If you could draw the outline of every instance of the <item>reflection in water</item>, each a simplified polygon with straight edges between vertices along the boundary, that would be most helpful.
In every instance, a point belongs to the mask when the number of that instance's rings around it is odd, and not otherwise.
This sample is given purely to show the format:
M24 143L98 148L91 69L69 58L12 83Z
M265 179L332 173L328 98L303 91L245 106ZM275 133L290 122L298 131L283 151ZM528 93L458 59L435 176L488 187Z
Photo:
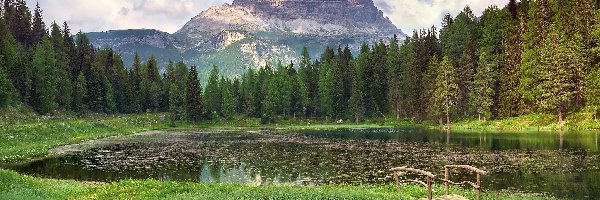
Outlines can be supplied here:
M447 164L467 164L479 167L492 173L482 178L485 189L512 189L531 192L550 193L562 197L600 199L600 157L598 149L598 134L548 133L498 133L476 132L469 133L415 129L370 129L365 130L313 131L289 132L285 134L265 131L258 133L172 133L118 143L91 149L76 155L48 159L11 167L19 172L45 177L94 181L114 181L128 178L194 181L204 183L248 183L257 185L286 183L299 185L322 184L390 184L393 178L387 169L392 167L407 166L438 172ZM460 173L452 176L461 178Z
M558 149L563 150L564 148L564 133L561 131L559 131L560 143L560 148Z

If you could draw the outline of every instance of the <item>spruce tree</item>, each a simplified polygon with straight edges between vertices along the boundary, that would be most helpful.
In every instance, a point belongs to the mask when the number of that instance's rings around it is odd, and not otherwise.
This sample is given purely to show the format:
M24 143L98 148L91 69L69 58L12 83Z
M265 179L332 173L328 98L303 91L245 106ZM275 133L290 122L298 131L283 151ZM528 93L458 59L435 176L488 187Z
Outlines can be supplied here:
M52 44L46 36L40 45L37 46L34 54L32 64L34 71L32 82L32 107L41 114L45 114L53 111L57 109L58 105L56 102L55 96L58 91L58 83L56 69L56 58Z
M433 95L434 101L434 105L439 105L442 109L445 114L446 120L446 128L450 129L451 124L450 117L450 113L451 111L457 103L458 93L458 89L457 76L454 68L452 65L448 56L444 56L443 60L438 66L437 75L435 81L435 91Z
M219 70L217 66L215 65L214 64L211 70L204 94L204 100L206 107L207 111L211 117L218 117L221 113L221 101L222 103L221 93L219 87Z
M483 120L484 122L492 117L492 107L494 102L496 79L497 81L496 74L497 64L493 61L489 61L489 56L487 52L482 52L479 57L480 57L479 63L477 67L477 71L474 77L473 88L471 92L470 99L471 106L478 116L479 120Z
M222 104L221 102L222 108L222 116L226 119L232 119L235 113L235 101L232 90L232 84L230 80L223 77L222 76L219 84L220 84L222 99Z
M77 77L75 84L74 82L73 99L73 104L72 108L76 111L80 113L85 112L83 111L87 110L87 105L85 99L87 99L87 84L82 71Z
M306 117L310 116L314 114L315 108L313 103L318 95L316 95L318 88L316 82L313 80L316 80L315 75L316 71L313 67L309 53L306 47L304 47L301 56L299 64L298 76L300 89L301 100L304 113L302 114Z
M3 108L11 104L14 100L16 96L16 91L7 75L2 67L0 67L0 108ZM0 60L0 66L3 65L2 60Z
M43 37L47 35L46 27L43 21L42 14L42 10L39 5L39 2L37 2L36 5L34 12L32 27L32 32L31 39L32 45L36 45L42 41Z
M401 97L401 88L402 86L400 81L402 60L401 62L400 50L398 44L398 40L395 34L390 42L390 46L387 55L387 69L388 91L388 100L389 106L392 110L392 111L398 120L401 115L402 106Z
M70 60L69 55L66 48L65 48L63 36L59 26L55 23L52 23L51 28L51 41L55 50L56 61L57 61L56 67L59 89L56 94L56 98L58 105L62 108L67 109L71 108L72 101L73 97L73 92L72 79L70 73Z
M319 102L320 102L319 106L321 115L327 117L332 117L333 107L333 102L334 100L332 94L332 90L335 88L332 88L331 80L332 74L331 64L326 61L321 65L319 77Z
M355 123L359 123L364 115L366 110L365 105L363 91L364 80L362 76L362 71L361 66L357 64L353 64L352 77L352 81L351 96L348 103L349 105L349 109L351 114L354 119Z
M541 66L540 74L541 81L537 84L535 89L539 91L540 95L536 99L542 109L556 112L558 116L558 125L564 124L564 117L569 111L569 105L578 92L577 85L572 80L574 75L578 74L582 64L586 62L581 54L581 45L577 44L577 40L581 41L580 37L573 41L568 41L564 33L559 29L558 25L552 25L548 36L540 53L541 58L540 62Z
M201 93L202 89L200 85L198 78L198 74L196 70L196 66L192 65L188 75L185 93L186 97L185 102L186 100L186 112L188 120L196 123L204 120L203 114L202 95Z

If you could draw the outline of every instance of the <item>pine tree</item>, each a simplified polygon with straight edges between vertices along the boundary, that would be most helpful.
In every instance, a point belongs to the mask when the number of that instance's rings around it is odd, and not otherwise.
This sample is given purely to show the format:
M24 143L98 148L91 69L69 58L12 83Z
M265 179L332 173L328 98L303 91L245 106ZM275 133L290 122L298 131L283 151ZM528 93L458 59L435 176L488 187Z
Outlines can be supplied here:
M17 43L7 25L5 20L0 20L0 51L2 56L0 59L3 64L5 73L6 73L12 83L18 94L17 96L20 101L25 103L29 102L31 87L31 68L29 65L29 61L23 47ZM9 16L5 16L5 18Z
M446 118L446 128L450 129L451 124L450 117L450 113L454 106L456 106L458 95L458 89L457 76L454 68L452 65L448 56L444 56L443 61L436 67L439 67L435 81L435 91L433 95L434 97L435 105L439 105L442 109L445 114Z
M580 67L585 62L584 58L581 54L581 45L577 44L577 40L581 41L581 37L574 41L568 41L565 35L557 25L552 25L550 32L540 53L541 58L540 62L541 66L540 76L541 80L536 87L540 94L536 100L542 109L556 111L558 116L558 121L559 125L564 124L564 116L569 112L569 104L577 94L578 90L576 84L572 82L573 76L579 73Z
M441 80L438 80L441 68L440 63L436 55L431 60L428 70L425 75L425 79L431 80L432 84L428 84L425 88L425 97L427 98L426 105L427 114L433 119L437 119L439 123L440 127L443 126L443 116L444 110L442 105L443 99L443 94L442 87L440 84Z
M542 47L549 30L553 14L548 4L548 0L540 0L531 2L531 7L529 11L529 18L527 26L527 31L524 36L524 46L525 50L522 55L520 73L519 71L520 77L519 91L525 101L525 111L530 113L536 110L538 105L534 100L540 95L540 91L536 87L541 80L542 74L538 74L542 71L540 68L541 66L540 61L541 57L539 48Z
M518 12L518 6L516 0L509 0L509 2L507 6L509 11L512 16L513 19L516 19Z
M169 89L169 111L171 112L173 120L180 120L186 111L185 102L186 97L185 94L186 83L188 71L187 66L182 62L178 62L175 67L172 73L169 73L169 79L170 79L169 83L170 88Z
M410 111L414 106L417 94L414 93L417 86L416 77L414 69L414 46L412 43L412 38L407 37L402 45L399 50L400 61L399 72L397 79L398 82L396 88L397 86L399 91L398 98L399 104L397 107L399 114L404 117L408 117L410 115L415 113ZM426 99L428 97L423 97Z
M84 74L80 73L77 77L74 87L73 94L73 109L78 112L81 113L87 109L87 105L85 99L87 99L87 85Z
M302 115L303 114L303 110L304 102L303 98L306 97L306 94L302 94L301 87L301 82L297 72L294 67L293 63L287 67L288 78L289 77L290 93L289 111L293 118L295 119L298 115Z
M332 77L331 64L326 61L321 65L319 79L319 97L320 107L319 105L321 115L327 117L332 117L333 103L334 100L332 94L333 89L331 83L332 83L331 78Z
M219 87L219 70L217 66L213 65L212 69L211 69L207 85L205 91L204 96L204 100L206 107L207 111L210 115L212 117L217 117L222 114L221 113L221 104L222 100L221 93Z
M388 91L388 101L393 112L397 119L400 119L402 107L401 96L401 88L402 86L400 82L401 68L402 63L400 55L400 50L398 44L397 36L395 34L390 42L390 46L387 55L387 69Z
M47 37L45 37L40 45L37 46L34 54L32 64L34 68L34 72L32 90L32 105L35 110L42 114L45 114L53 111L57 109L58 105L56 102L55 95L58 91L58 83L56 69L56 57L51 43Z
M199 82L198 78L198 74L196 70L196 66L192 65L187 78L186 92L185 93L186 97L185 102L186 100L186 112L188 120L195 122L199 122L204 120L203 114L202 97L201 93L202 89Z
M594 116L597 121L598 117L600 104L600 67L597 61L600 60L600 46L596 45L590 51L592 61L594 60L597 62L591 62L590 66L587 70L585 84L585 98L587 106L591 106L594 110ZM592 40L595 44L600 44L600 24L595 24L592 31L590 36ZM600 12L596 16L596 20L600 22Z
M492 107L494 103L495 90L496 80L497 80L496 75L497 64L493 60L489 62L489 56L487 52L484 52L479 55L480 58L478 66L477 71L474 77L473 88L471 92L471 96L470 102L473 109L477 114L480 121L483 120L484 122L492 117Z
M355 64L360 67L362 79L366 81L359 83L361 88L365 107L365 116L369 116L373 115L376 111L376 107L372 91L369 85L366 80L374 80L373 74L371 58L371 52L370 47L366 44L362 44L360 52L356 59Z
M16 91L7 75L2 67L0 67L0 108L3 108L11 104L14 100L16 96ZM1 59L0 62L0 66L4 65L3 64Z
M106 113L115 113L117 110L117 104L115 100L114 89L108 78L104 77L103 81L102 82L104 86L105 90L105 94L104 111Z
M340 47L333 63L331 63L330 74L330 94L332 99L331 104L331 115L336 121L343 117L346 113L348 99L346 99L345 88L345 79L346 79L345 75L348 69L348 63L343 56L343 52Z
M34 12L32 27L32 32L31 41L33 45L36 45L42 41L43 37L47 35L46 27L43 21L42 14L42 10L39 5L39 2L37 2L36 5Z
M14 3L14 15L9 18L13 21L8 23L11 25L12 32L16 40L23 45L25 50L29 50L29 48L33 46L32 43L32 28L31 24L32 18L31 13L28 8L25 0L16 0Z
M72 79L70 75L70 59L65 48L62 32L59 27L56 23L52 23L51 28L51 41L55 50L56 62L56 69L58 81L59 89L56 95L56 99L58 104L61 108L68 109L71 107L73 96L73 92Z
M373 79L369 82L371 94L375 102L375 109L376 114L380 116L384 116L388 110L387 95L387 89L388 85L386 76L387 74L386 69L387 61L386 63L387 51L387 47L382 40L374 46L371 58L373 69Z
M497 118L501 119L516 116L520 113L522 100L519 87L520 83L520 73L522 54L524 49L523 38L526 28L527 12L525 7L527 3L521 2L517 10L517 17L505 22L506 24L506 28L503 34L504 40L502 47L504 54L503 64L499 71L498 107Z
M222 76L219 85L220 89L221 88L222 101L221 106L222 104L222 116L226 119L232 119L235 113L235 102L232 90L232 84L230 80L223 77Z
M365 105L363 91L364 80L362 76L362 71L361 66L357 64L353 64L353 68L352 75L353 75L352 80L351 96L348 103L350 112L354 119L355 123L359 123L364 115L366 110Z

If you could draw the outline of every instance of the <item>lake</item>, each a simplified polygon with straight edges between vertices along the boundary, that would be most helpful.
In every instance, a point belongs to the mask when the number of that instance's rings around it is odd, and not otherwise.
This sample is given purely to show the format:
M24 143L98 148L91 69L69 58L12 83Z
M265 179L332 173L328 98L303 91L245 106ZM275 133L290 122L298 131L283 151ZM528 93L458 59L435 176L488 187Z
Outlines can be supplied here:
M259 185L270 184L314 185L331 184L390 184L394 181L389 170L393 167L406 166L427 170L443 178L443 166L449 164L468 164L490 172L482 180L485 190L517 191L547 194L570 199L600 199L600 167L599 132L574 133L528 132L517 133L509 132L456 132L449 133L435 130L413 129L356 129L352 130L292 131L265 130L259 131L200 131L155 133L123 137L95 145L89 149L69 155L50 157L32 162L4 166L25 174L41 177L107 182L131 178L136 179L181 180L205 183L246 183ZM466 180L473 177L463 173L454 173L458 180Z

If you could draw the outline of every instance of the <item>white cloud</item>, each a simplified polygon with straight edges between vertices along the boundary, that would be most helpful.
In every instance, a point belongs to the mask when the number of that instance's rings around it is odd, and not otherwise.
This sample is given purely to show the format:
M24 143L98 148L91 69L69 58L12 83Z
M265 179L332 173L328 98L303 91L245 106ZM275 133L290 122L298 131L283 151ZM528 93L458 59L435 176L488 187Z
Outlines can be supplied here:
M85 32L98 31L103 31L117 29L135 29L140 28L157 29L172 33L176 31L180 28L193 17L210 6L219 5L233 1L231 0L210 0L206 1L190 0L95 0L91 1L73 0L39 0L40 6L43 10L43 15L47 24L56 21L60 24L65 20L69 24L74 32L81 30ZM36 2L35 0L27 0L29 7L33 9Z
M116 29L153 28L172 33L176 31L190 19L210 6L219 5L232 2L234 0L88 0L40 0L40 5L44 11L44 18L48 24L55 20L60 24L64 21L68 22L74 32L81 30L86 32L93 31L102 31ZM476 15L480 15L483 10L490 5L495 4L503 7L507 0L374 0L375 3L394 24L409 34L415 29L425 28L434 25L439 27L443 14L450 13L455 15L463 9L465 5L469 5L474 11ZM32 9L35 5L35 0L27 0L28 4Z
M441 20L445 14L449 13L455 16L468 4L476 15L480 16L485 9L491 5L498 5L498 7L502 7L509 1L505 0L374 0L376 6L383 10L384 14L389 17L392 22L406 33L410 35L414 29L428 28L434 25L439 29L441 25Z

